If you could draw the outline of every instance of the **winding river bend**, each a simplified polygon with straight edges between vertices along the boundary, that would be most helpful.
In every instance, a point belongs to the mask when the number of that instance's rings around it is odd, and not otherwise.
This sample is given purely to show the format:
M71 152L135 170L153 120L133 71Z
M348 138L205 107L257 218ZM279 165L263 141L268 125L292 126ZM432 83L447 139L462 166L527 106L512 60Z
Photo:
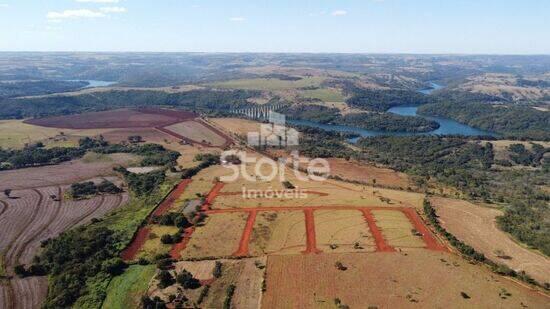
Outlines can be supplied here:
M325 130L357 134L360 136L349 141L354 142L361 137L368 137L385 135L394 136L425 135L435 134L436 135L446 135L483 136L495 136L495 133L482 130L460 123L448 118L417 115L418 106L399 106L388 109L387 112L405 116L421 117L435 121L441 126L437 129L429 132L416 133L410 132L392 132L368 130L353 126L335 125L325 124L304 120L286 120L291 124L320 128ZM432 82L430 88L419 90L420 93L429 94L433 91L444 87Z

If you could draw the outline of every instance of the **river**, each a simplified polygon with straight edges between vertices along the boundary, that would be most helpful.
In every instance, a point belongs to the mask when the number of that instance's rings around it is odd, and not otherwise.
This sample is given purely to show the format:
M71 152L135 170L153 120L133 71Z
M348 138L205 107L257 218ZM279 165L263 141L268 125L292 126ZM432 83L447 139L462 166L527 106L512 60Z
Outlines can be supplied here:
M368 130L353 126L335 125L325 124L304 120L286 120L291 124L314 127L326 130L333 131L358 134L359 137L348 140L354 143L361 137L368 137L385 135L396 136L423 135L431 134L440 135L447 135L451 134L455 135L474 136L495 136L495 133L481 130L455 121L451 119L440 117L434 117L419 115L417 113L418 106L399 106L388 109L387 112L405 116L421 117L438 122L440 126L438 129L428 132L419 133L407 132L392 132ZM431 88L420 89L419 92L426 94L429 94L433 91L444 87L432 82L430 82Z

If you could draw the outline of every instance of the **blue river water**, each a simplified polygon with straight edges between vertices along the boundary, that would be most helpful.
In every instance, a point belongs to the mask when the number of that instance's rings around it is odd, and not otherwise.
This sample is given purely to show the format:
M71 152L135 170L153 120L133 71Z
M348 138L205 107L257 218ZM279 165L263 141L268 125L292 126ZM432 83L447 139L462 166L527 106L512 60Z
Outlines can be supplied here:
M481 130L455 121L451 119L440 117L434 117L419 115L417 113L418 106L399 106L388 109L388 112L404 116L408 116L421 117L439 122L440 127L433 131L421 133L405 132L393 132L368 130L357 127L351 126L324 124L305 120L287 120L288 123L298 125L314 127L330 131L334 131L348 133L353 133L359 135L359 137L348 140L351 142L355 142L361 137L368 137L386 135L396 136L419 135L433 134L438 135L449 135L447 134L470 136L495 136L495 133ZM427 94L428 94L435 90L442 88L443 86L431 82L431 88L423 89L418 91Z

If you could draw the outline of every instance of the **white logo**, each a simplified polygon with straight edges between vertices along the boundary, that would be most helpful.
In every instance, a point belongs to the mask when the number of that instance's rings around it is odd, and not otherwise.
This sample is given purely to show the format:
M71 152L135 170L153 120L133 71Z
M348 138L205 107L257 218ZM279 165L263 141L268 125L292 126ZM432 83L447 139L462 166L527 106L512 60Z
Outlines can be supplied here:
M275 147L280 147L295 146L299 145L299 132L292 128L288 128L285 126L286 122L285 115L271 111L269 113L269 124L262 124L260 127L260 132L248 132L247 139L248 145L252 147L268 146Z

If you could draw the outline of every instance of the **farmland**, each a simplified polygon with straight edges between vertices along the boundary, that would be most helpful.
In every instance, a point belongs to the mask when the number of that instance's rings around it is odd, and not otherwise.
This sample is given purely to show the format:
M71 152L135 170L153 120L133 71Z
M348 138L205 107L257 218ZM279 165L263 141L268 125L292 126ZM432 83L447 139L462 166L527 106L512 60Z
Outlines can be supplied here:
M65 230L87 223L94 218L99 218L111 211L125 204L128 200L128 194L99 196L86 200L70 201L63 198L67 186L52 186L21 190L13 190L9 197L1 197L1 203L7 207L0 217L0 224L4 227L0 247L3 257L2 261L8 275L13 276L13 268L18 265L30 265L34 257L40 249L41 241L55 237ZM9 308L32 308L39 307L45 297L47 289L47 280L43 277L21 278L15 277L1 286L3 298L2 307Z
M524 271L529 275L539 282L550 282L550 269L547 265L548 261L547 258L536 252L530 250L512 240L509 235L500 230L496 226L496 217L503 214L500 210L482 207L465 201L435 197L431 199L432 204L436 209L443 227L484 254L492 260L502 263L517 271Z

